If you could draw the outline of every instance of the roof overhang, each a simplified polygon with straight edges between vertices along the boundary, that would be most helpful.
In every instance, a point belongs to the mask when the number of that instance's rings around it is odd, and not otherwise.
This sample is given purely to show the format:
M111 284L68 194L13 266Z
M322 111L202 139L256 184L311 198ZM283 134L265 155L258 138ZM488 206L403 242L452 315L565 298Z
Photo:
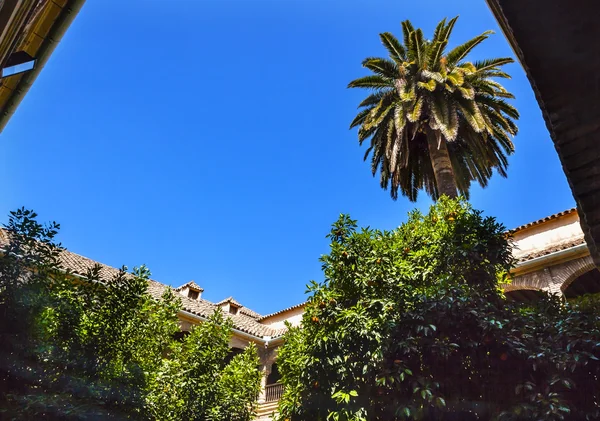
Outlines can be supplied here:
M594 262L600 267L600 100L600 26L597 21L600 14L600 0L548 0L542 1L504 0L486 0L524 69L531 84L575 199L583 232Z
M7 123L24 97L85 2L85 0L5 0L0 2L0 65L3 69L16 54L26 55L32 58L35 65L26 72L18 73L0 79L0 132L2 132Z

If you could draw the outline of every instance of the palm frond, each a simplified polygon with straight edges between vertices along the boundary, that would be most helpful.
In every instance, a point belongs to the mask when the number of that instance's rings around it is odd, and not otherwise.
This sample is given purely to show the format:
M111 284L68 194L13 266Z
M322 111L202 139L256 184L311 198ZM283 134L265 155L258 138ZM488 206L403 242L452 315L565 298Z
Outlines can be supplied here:
M443 30L443 31L440 35L440 39L443 40L448 40L450 37L454 27L458 19L458 15L450 20Z
M350 125L350 129L351 129L362 124L363 124L364 121L367 115L370 113L371 109L367 108L365 108L359 112L353 120Z
M380 102L382 98L383 98L387 95L391 94L392 91L386 90L379 90L368 96L358 105L358 108L374 105Z
M442 64L440 60L442 59L445 49L447 46L449 37L458 18L459 17L455 17L446 24L446 18L439 22L434 32L428 57L427 67L433 70L438 70L442 68Z
M505 134L507 139L510 140L510 136L515 136L518 132L518 128L512 120L506 118L499 113L491 111L488 115L491 121L494 133L497 131L501 131Z
M459 125L459 121L457 108L455 103L453 102L449 104L448 116L449 114L448 128L449 136L445 138L451 142L455 140L458 134Z
M399 75L397 64L392 61L384 58L371 57L364 60L362 64L364 67L383 77L392 79L397 78Z
M417 86L427 90L431 92L435 91L437 85L435 81L435 80L432 79L427 82L417 82Z
M486 79L496 77L498 78L511 79L511 77L508 73L498 70L488 70L483 72L479 72L479 71L476 73L478 77L484 78Z
M432 45L430 49L427 62L428 68L434 70L438 70L441 68L441 64L440 60L442 57L448 43L447 39L443 41L435 41Z
M416 93L414 87L413 88L407 91L400 93L400 99L405 102L409 102L414 101L416 97Z
M375 175L383 159L383 155L381 150L382 148L382 139L384 131L379 129L373 136L372 144L373 150L372 154L371 167L372 174ZM367 157L365 154L365 161Z
M401 23L403 32L404 44L404 46L407 50L410 49L410 40L411 34L414 30L414 28L409 20L406 20Z
M488 95L476 94L475 99L477 103L483 104L504 113L509 117L516 120L520 117L518 110L513 106L507 102L502 99Z
M503 94L508 92L503 86L503 85L496 81L491 79L485 79L485 83L490 86L494 89L494 95Z
M510 99L514 99L515 97L512 93L506 92L494 92L494 95L498 96L498 97Z
M359 88L380 89L394 86L393 81L387 78L383 77L379 75L369 75L356 79L352 81L348 84L348 88Z
M444 77L441 73L425 69L421 71L421 76L426 77L424 78L432 79L437 82L439 83L443 83L445 82L445 78Z
M413 108L407 115L407 119L411 122L416 122L420 118L423 107L423 99L421 96L416 102Z
M478 106L474 101L463 100L461 101L457 101L457 105L459 110L461 114L473 129L477 133L481 133L485 128L485 123L482 116Z
M500 128L495 127L493 130L492 138L496 140L502 148L506 154L511 155L515 150L513 142L504 130Z
M462 72L456 69L455 69L447 75L446 79L450 82L456 87L462 86L464 82L464 76Z
M423 40L423 35L422 30L418 29L412 32L411 37L411 47L409 51L409 59L414 60L419 67L423 66L425 55L425 46Z
M507 57L502 58L486 59L484 60L476 61L473 63L478 72L484 72L488 70L494 70L506 64L509 64L514 62L513 58Z
M440 39L440 35L443 33L444 29L446 26L446 19L448 18L443 18L438 24L435 29L433 34L432 43L439 42L443 40L444 39Z
M435 97L429 97L427 103L431 115L429 124L431 129L435 131L440 131L444 132L446 130L442 127L445 126L447 121L447 108L445 108L444 102Z
M446 83L444 83L444 89L450 93L452 93L454 92L456 88Z
M388 156L390 169L395 172L396 168L397 162L398 157L399 145L396 141L395 131L394 124L392 123L388 125L388 136L387 140L388 144L388 147L390 151Z
M406 117L404 114L404 110L401 104L396 104L394 111L394 124L397 132L397 136L401 136L406 126Z
M489 37L489 35L495 33L491 31L486 31L480 35L456 47L448 53L446 57L449 66L453 66L458 63L466 57L469 53L474 48Z
M377 128L375 127L365 128L362 124L359 128L358 133L359 145L362 145L363 142L374 134Z
M377 120L376 125L378 125L382 124L383 120L384 117L389 119L390 118L391 118L393 122L394 111L397 105L394 101L390 101L388 97L388 100L384 101L383 101L386 105L385 109L381 112Z
M466 99L473 100L475 95L475 91L472 87L468 86L458 86L457 88L460 93L461 93L462 97Z
M388 32L383 33L379 34L382 43L387 50L391 58L399 65L406 60L406 49L398 40L394 35Z
M474 65L472 63L468 62L460 62L462 63L453 64L454 68L456 69L460 69L464 74L468 76L473 74L476 73L476 69Z

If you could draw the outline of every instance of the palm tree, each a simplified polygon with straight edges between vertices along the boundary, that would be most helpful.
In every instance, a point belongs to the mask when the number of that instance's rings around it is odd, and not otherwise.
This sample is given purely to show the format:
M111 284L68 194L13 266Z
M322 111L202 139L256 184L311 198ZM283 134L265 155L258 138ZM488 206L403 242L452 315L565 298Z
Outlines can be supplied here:
M518 130L514 121L519 118L518 111L504 99L515 97L493 78L511 78L500 67L514 61L510 58L495 58L472 63L465 60L467 55L493 32L488 31L447 52L446 47L457 17L447 22L445 18L437 26L431 41L424 39L422 29L414 29L409 20L402 22L403 44L388 31L379 35L390 58L366 58L362 64L374 74L350 81L349 88L366 88L373 91L359 105L360 110L349 128L359 126L358 135L360 145L370 137L370 145L365 154L364 160L371 154L371 167L373 175L379 170L381 187L387 189L391 184L391 197L396 200L399 192L415 202L419 190L424 189L435 201L442 194L455 198L459 193L468 198L471 181L475 180L485 188L494 170L506 178L507 156L515 152L511 138Z

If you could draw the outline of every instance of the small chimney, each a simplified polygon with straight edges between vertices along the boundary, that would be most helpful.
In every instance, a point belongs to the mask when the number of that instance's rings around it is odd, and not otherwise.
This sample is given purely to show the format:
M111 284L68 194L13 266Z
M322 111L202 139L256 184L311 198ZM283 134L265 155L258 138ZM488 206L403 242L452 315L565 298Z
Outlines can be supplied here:
M197 301L201 299L201 295L204 290L192 280L191 281L175 289L183 296Z

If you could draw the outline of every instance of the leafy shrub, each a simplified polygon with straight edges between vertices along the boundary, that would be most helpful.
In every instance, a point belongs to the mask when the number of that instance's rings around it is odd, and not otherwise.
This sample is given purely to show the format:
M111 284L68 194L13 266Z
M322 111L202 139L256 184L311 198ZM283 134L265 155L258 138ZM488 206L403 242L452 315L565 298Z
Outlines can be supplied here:
M358 230L356 222L343 214L331 229L331 252L322 258L325 282L308 286L310 294L301 328L291 328L279 353L278 363L285 389L280 405L280 420L572 420L599 419L600 327L597 297L566 304L560 298L548 296L529 306L507 302L498 286L506 277L513 264L510 239L503 226L461 201L442 199L425 214L413 212L406 223L394 231Z
M35 213L22 209L11 213L5 232L10 241L0 257L0 410L0 419L53 420L128 419L242 421L251 419L260 387L257 350L251 346L227 363L226 358L232 326L219 311L196 328L181 342L177 341L179 301L168 288L160 301L156 300L147 293L149 272L144 266L128 273L124 267L110 279L102 279L100 266L96 266L84 276L77 276L61 267L61 254L65 250L54 241L60 227L55 223L44 226L37 222Z

